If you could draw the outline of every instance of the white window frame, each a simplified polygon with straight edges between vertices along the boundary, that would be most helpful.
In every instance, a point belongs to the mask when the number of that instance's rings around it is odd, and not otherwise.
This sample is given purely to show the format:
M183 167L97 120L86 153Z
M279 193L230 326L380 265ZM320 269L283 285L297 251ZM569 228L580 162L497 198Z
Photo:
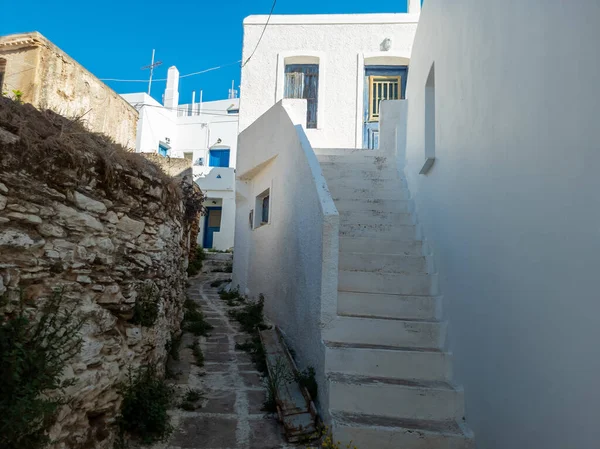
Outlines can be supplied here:
M255 204L253 217L254 221L253 229L257 229L263 226L270 224L272 220L272 195L270 187L265 190L255 197ZM265 197L269 197L268 220L265 222L262 221L262 211L263 201Z
M317 97L317 128L306 129L307 134L326 128L325 116L326 94L326 56L324 52L318 51L286 51L277 53L277 66L276 87L275 104L284 98L285 80L285 66L288 64L318 64L319 68L319 83Z

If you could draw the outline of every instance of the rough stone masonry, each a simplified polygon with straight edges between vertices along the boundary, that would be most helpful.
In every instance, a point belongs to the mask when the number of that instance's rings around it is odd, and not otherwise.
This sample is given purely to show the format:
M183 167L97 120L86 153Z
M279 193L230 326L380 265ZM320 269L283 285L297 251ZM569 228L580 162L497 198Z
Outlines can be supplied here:
M128 369L147 363L163 363L166 358L166 342L179 331L186 278L187 258L190 246L188 214L179 181L168 176L141 156L124 152L103 136L88 133L80 125L49 112L40 112L29 106L16 105L0 97L0 295L9 299L8 304L0 308L0 314L10 314L22 295L26 306L35 310L56 287L62 287L66 307L75 307L79 316L85 319L82 348L65 373L65 378L75 378L77 382L66 391L73 401L61 411L50 435L56 442L55 447L70 448L82 447L107 448L112 446L112 425L121 403L116 384L124 379ZM130 323L136 302L147 289L156 291L159 299L159 317L153 326L146 327Z

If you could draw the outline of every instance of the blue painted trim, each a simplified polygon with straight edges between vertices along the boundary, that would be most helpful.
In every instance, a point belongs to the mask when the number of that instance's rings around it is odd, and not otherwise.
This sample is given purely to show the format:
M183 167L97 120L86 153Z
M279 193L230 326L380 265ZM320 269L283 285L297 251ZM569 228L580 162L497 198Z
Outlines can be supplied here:
M208 223L209 215L211 210L222 210L222 207L215 206L213 207L207 207L207 213L204 220L203 248L209 249L213 248L213 233L220 231L220 227L215 227L209 228Z

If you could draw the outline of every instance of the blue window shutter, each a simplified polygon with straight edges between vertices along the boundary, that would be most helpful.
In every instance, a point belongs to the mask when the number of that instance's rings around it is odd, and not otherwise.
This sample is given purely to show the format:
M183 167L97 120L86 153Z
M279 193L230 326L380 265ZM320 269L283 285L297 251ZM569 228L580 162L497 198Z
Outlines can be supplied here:
M230 149L225 149L221 150L210 150L209 159L209 166L214 167L229 167L230 153Z

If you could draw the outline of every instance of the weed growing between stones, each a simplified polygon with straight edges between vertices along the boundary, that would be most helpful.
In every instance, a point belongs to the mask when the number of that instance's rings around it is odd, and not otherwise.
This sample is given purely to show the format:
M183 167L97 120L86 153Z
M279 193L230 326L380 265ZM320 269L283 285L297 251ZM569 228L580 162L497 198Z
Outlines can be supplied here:
M220 287L222 285L231 282L231 279L223 279L221 280L216 280L211 283L210 286L214 288Z
M0 317L0 447L4 449L37 449L45 446L50 442L46 432L53 423L61 406L68 404L68 399L64 396L65 388L74 384L72 379L61 380L67 361L79 352L81 344L80 332L83 321L74 316L74 310L65 310L62 306L62 291L56 290L42 309L38 320L33 320L31 315L24 310L22 298L18 311L12 316Z
M125 433L138 439L142 444L147 445L160 441L164 441L174 432L167 413L173 394L173 389L158 374L156 366L152 365L140 366L135 372L130 368L125 384L121 385L120 390L123 397L120 414L116 421L119 428L119 436L117 440L117 445L126 442Z
M193 355L194 355L195 363L198 367L203 367L204 365L204 355L200 346L199 343L198 339L195 339L193 343L188 347L193 350L192 351Z
M264 374L267 374L266 356L264 348L260 339L259 331L269 328L264 322L263 310L264 308L264 296L261 294L258 301L254 303L249 303L239 310L230 310L229 315L241 324L242 330L250 334L251 338L240 344L236 344L236 349L247 352L250 356L258 371ZM240 300L239 294L236 290L229 293L229 295L233 293L238 296L232 296L228 296L228 305L233 306L239 305L241 301L245 301L245 297Z
M196 403L202 399L202 395L198 390L192 389L188 389L180 405L180 408L186 411L193 411L201 407Z
M240 295L239 288L235 288L228 292L220 289L219 294L220 298L226 302L228 306L233 307L240 305L246 301L246 298Z
M315 376L315 371L314 367L310 366L308 368L301 372L296 373L295 378L296 382L302 387L306 388L306 389L314 402L317 398L318 392L318 385Z
M235 346L236 349L246 352L250 355L251 359L258 371L263 374L267 374L266 354L258 333L255 333L251 338L247 340L243 343L237 343Z
M331 433L328 427L324 426L320 428L320 432L321 442L318 448L310 446L306 449L359 449L351 442L346 445L347 446L342 446L340 441L335 442Z
M230 310L229 315L241 324L241 329L245 332L252 334L256 333L261 330L264 330L269 328L264 322L263 310L264 308L264 296L261 294L258 301L246 304L241 310Z
M197 274L201 271L202 267L203 259L204 261L206 255L202 246L197 246L195 251L193 257L191 257L188 265L187 272L189 276L193 276Z
M228 273L232 273L233 269L233 266L230 262L223 267L212 270L213 273L219 272Z
M208 336L209 331L213 329L212 325L206 321L204 315L197 304L193 300L187 299L184 304L184 310L183 329L186 331L191 333L196 336Z
M294 377L292 373L290 373L284 361L280 357L276 361L274 366L272 366L268 376L265 378L264 382L267 388L267 399L263 405L263 410L272 413L277 413L277 392L280 387L285 384L293 381Z
M132 320L131 320L133 324L138 324L147 327L153 326L156 322L158 318L160 306L160 298L158 289L156 285L152 283L145 283L138 292L134 307L134 314Z

